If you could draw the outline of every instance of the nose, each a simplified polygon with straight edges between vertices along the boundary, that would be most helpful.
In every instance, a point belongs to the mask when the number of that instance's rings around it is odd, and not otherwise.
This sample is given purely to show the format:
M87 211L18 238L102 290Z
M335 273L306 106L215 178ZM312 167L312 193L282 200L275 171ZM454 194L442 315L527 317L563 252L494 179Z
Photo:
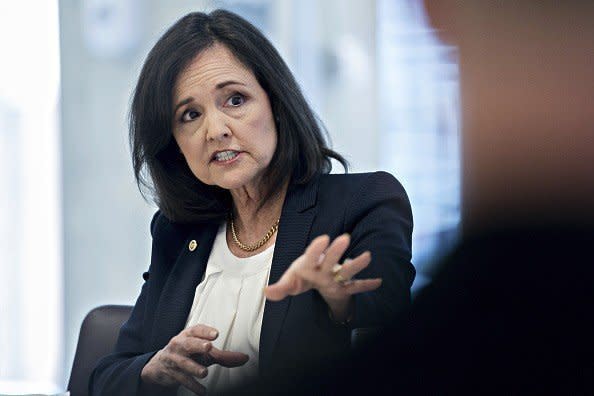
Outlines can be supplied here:
M206 128L206 137L207 141L216 141L231 137L232 134L223 114L214 113L207 116Z

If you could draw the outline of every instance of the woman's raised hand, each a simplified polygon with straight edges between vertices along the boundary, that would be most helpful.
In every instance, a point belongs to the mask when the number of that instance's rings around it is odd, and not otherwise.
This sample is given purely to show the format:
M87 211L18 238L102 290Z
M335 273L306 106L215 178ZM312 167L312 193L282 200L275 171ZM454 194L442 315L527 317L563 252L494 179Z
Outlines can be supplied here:
M343 234L330 243L330 238L326 235L319 236L312 241L303 255L296 259L282 276L277 283L269 286L265 289L265 294L268 299L278 301L289 295L297 295L311 289L317 289L331 309L334 317L338 319L343 316L352 295L377 289L381 284L381 278L369 279L350 279L368 266L371 261L371 254L367 251L351 260L347 259L341 266L338 261L350 244L350 238L348 234Z
M165 347L156 353L144 367L141 373L141 380L148 384L157 384L163 386L175 386L182 385L198 395L206 394L206 388L198 382L196 378L204 378L208 373L207 367L212 364L219 364L225 367L234 367L241 366L248 361L249 356L239 352L224 351L214 347L211 342L218 337L218 331L211 327L199 324L186 329L171 339Z

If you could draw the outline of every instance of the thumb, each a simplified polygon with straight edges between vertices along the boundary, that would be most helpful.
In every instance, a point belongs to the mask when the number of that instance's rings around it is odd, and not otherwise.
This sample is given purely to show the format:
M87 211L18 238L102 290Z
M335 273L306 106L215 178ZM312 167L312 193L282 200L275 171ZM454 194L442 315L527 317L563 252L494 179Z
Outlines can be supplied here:
M278 282L272 285L265 286L264 293L266 298L272 301L279 301L283 299L289 295L294 292L297 285L296 279L293 279L285 273Z
M279 283L275 283L277 284L270 285L266 287L265 286L264 293L265 295L268 300L275 301L279 301L285 298L288 294L285 287Z

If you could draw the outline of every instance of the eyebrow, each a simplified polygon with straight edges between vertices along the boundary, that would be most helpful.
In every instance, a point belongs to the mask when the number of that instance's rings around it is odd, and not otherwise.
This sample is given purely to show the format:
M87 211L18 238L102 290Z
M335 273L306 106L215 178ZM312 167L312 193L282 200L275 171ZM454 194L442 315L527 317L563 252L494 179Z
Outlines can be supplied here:
M174 110L173 114L177 113L178 109L183 106L194 101L194 99L193 97L189 97L185 99L178 103L174 109Z
M247 85L241 82L233 80L228 80L219 83L214 87L217 89L222 89L229 85L241 85L245 87L247 86ZM176 105L174 111L173 109L173 114L177 113L177 110L184 105L186 105L194 101L194 99L191 95L180 102Z
M217 84L215 87L218 90L223 88L229 85L237 85L246 86L246 84L233 80L228 80ZM195 100L194 99L193 97L189 97L184 99L177 104L174 109L174 115L178 110L179 108Z
M217 84L216 87L216 89L221 89L229 85L239 85L246 86L246 84L236 81L232 80L228 80Z

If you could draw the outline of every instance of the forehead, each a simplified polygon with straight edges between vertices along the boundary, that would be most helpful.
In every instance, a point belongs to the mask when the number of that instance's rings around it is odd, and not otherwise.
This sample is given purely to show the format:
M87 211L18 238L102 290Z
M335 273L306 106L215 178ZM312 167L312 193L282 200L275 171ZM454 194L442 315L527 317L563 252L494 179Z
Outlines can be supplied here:
M184 70L178 75L174 89L174 97L178 98L196 89L211 91L215 89L217 84L225 81L232 80L240 82L247 85L252 85L257 82L253 73L238 60L228 48L220 44L216 44L196 55Z

